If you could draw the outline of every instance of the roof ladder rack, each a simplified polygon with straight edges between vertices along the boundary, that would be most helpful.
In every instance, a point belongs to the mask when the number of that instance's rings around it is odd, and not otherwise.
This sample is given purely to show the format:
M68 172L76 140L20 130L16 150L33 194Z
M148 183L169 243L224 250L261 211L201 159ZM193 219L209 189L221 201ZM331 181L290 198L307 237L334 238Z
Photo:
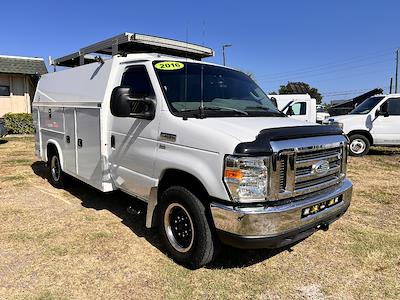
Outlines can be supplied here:
M214 56L214 51L210 48L190 43L164 38L136 33L124 33L96 43L80 49L79 51L53 60L50 58L50 64L54 66L74 67L94 62L99 60L98 57L88 54L109 55L113 56L118 55L126 55L132 53L149 53L153 52L158 53L200 60L203 58Z

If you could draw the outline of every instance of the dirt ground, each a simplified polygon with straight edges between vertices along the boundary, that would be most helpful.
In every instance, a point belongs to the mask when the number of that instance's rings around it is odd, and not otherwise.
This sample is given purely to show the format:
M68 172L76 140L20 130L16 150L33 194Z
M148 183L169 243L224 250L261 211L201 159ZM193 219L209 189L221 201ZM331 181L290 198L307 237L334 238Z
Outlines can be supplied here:
M348 173L355 186L352 205L347 213L326 232L319 232L288 250L274 251L265 250L251 251L238 250L226 247L221 255L213 265L194 271L186 269L176 264L165 255L155 231L145 229L144 214L133 216L126 211L129 206L144 211L145 207L139 201L121 193L103 194L75 180L67 190L57 190L48 183L46 169L43 163L36 161L33 151L34 146L32 137L10 137L0 140L0 299L232 299L400 299L400 148L374 148L369 155L363 158L350 158Z

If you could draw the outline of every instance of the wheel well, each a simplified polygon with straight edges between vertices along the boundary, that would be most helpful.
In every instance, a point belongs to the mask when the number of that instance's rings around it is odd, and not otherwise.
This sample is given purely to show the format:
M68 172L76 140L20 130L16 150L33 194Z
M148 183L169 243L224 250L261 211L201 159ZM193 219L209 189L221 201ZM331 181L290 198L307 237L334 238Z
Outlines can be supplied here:
M188 189L192 192L204 203L208 203L209 195L203 184L196 177L191 174L184 171L174 169L170 169L165 171L159 183L158 188L158 199L160 199L161 194L169 187L176 185L184 187Z
M158 186L157 197L157 202L160 201L162 193L168 188L175 185L180 186L187 188L190 192L194 193L203 204L206 209L206 216L210 223L208 224L213 224L213 221L209 207L209 203L211 202L211 198L208 193L206 189L199 179L187 172L175 169L167 169L163 174L160 181ZM158 202L154 212L152 218L152 227L157 227L160 213L159 207Z
M57 147L52 143L49 143L47 146L47 161L49 160L51 155L54 154L58 153Z
M355 130L348 133L349 138L353 135L357 134L365 136L369 141L372 146L373 144L373 138L371 134L370 133L370 132L363 130Z

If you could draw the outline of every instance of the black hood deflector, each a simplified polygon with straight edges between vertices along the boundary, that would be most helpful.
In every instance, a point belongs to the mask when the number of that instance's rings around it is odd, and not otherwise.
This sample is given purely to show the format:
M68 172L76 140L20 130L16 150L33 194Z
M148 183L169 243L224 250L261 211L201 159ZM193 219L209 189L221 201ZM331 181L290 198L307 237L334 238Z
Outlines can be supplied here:
M310 126L303 126L289 127L266 129L261 130L254 141L250 142L246 142L238 144L235 149L234 154L243 155L253 156L262 155L270 155L274 152L270 143L272 141L287 140L301 138L322 136L337 135L344 135L343 131L339 127L330 125L314 125Z

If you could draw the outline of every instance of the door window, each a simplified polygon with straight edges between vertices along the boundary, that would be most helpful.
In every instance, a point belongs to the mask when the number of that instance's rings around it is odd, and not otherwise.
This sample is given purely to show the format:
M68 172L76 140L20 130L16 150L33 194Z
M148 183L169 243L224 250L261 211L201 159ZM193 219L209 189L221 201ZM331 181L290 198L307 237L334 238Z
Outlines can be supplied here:
M400 115L400 98L390 98L392 99L388 99L388 111L389 115Z
M132 91L136 98L150 97L154 97L154 92L145 66L134 66L136 67L131 67L124 73L122 77L121 86L130 87Z
M296 102L291 106L292 114L293 115L306 115L306 102Z
M121 82L121 86L130 87L133 98L154 98L155 94L148 74L145 66L135 66L131 67L123 74ZM131 113L143 113L146 109L145 103L132 101L131 108Z

